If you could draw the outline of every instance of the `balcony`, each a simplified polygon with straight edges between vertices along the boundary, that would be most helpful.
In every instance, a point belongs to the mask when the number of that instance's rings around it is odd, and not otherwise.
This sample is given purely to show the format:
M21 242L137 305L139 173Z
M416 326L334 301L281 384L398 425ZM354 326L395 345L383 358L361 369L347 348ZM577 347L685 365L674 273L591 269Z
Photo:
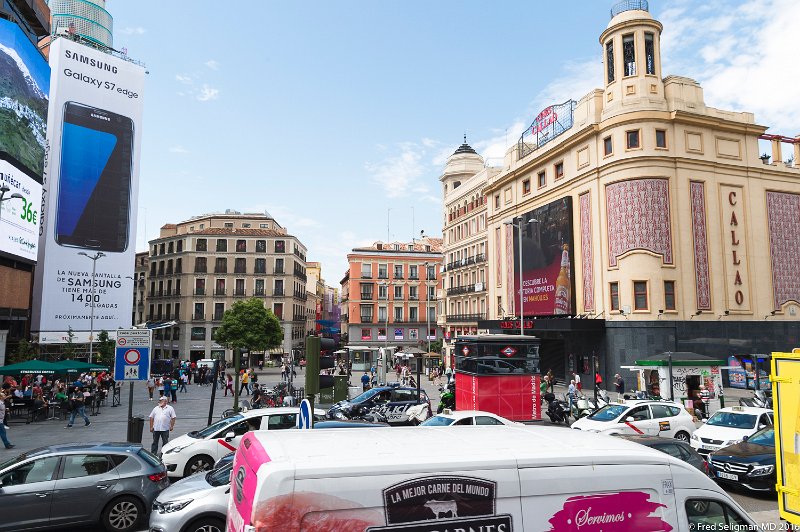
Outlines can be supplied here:
M205 321L205 315L202 313L194 313L192 316L192 321Z
M371 273L372 272L362 272L361 274L361 278L364 279L372 279L373 277Z
M302 301L306 301L307 299L307 295L306 293L302 293L298 291L295 291L294 293L294 297L301 300Z
M262 287L262 289L255 289L253 295L256 296L265 296L265 291Z
M358 323L373 323L373 316L362 316L360 318L360 322Z
M194 273L203 273L203 274L207 273L207 267L203 266L196 266L194 270Z
M446 314L446 322L472 322L486 319L485 318L485 313L477 313L473 314Z
M217 296L225 296L226 294L226 290L223 288L216 288L214 291L214 295Z
M212 319L214 321L222 321L223 319L224 313L214 313Z
M246 296L246 290L244 289L235 289L233 295L237 297L241 297Z
M206 295L206 292L204 288L195 288L194 292L193 290L193 295L198 296L202 296Z
M468 293L481 292L486 291L486 287L484 283L478 283L472 284L456 287L452 287L447 289L447 295L450 296L463 294Z
M285 272L284 268L280 267L282 268L275 268L273 273L276 274L284 274ZM265 273L265 271L259 271L255 273Z
M265 275L266 273L266 268L262 268L256 267L253 272L254 274ZM283 273L282 271L279 273Z
M419 280L419 276L417 275L409 275L408 279L411 280Z
M417 295L409 295L408 299L411 301L417 301L419 300L419 296Z
M234 269L234 273L237 274L247 274L247 272L246 268L236 267Z
M384 300L388 301L389 299L388 295L379 295L378 298L378 300Z
M396 280L400 280L404 279L404 277L402 273L395 273L393 278Z
M228 274L227 267L223 267L219 266L221 267L215 267L214 272L214 273L219 274Z
M378 279L382 279L389 280L388 273L379 273L378 275Z
M296 314L298 315L293 315L292 321L296 321L294 322L301 321L307 321L307 317L305 315L301 314Z
M361 300L372 300L373 298L373 293L371 292L364 292L362 293L361 294Z
M274 289L272 293L273 296L277 297L281 297L285 296L285 293L283 289Z

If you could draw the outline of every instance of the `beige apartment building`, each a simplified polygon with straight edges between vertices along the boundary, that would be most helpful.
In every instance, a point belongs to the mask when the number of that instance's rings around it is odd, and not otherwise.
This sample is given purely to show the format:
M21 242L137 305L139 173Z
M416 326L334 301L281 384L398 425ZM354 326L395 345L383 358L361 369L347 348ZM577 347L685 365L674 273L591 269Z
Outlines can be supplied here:
M146 322L177 321L177 326L154 330L154 355L158 358L176 357L194 360L224 355L230 361L233 353L214 341L214 331L221 323L224 312L237 301L253 297L263 299L265 304L280 320L284 333L284 345L270 355L283 356L302 349L309 324L305 246L267 213L261 214L243 213L229 210L222 214L210 214L195 217L177 224L168 224L162 227L158 238L149 242L149 270L146 277L147 293L145 304Z
M637 360L664 351L691 351L720 358L796 348L800 330L800 138L767 133L751 113L720 110L706 104L702 87L692 79L662 73L660 49L661 24L648 13L646 2L628 1L613 9L611 21L599 38L604 64L602 86L577 100L545 108L510 150L498 172L485 171L474 156L462 167L474 177L450 177L452 157L442 178L445 188L447 261L458 247L460 218L478 214L470 208L472 187L486 197L488 319L478 322L478 330L519 334L519 317L524 314L524 333L542 338L541 367L565 376L569 371L590 372L589 357L598 354L604 379ZM758 141L771 143L770 154L761 155ZM525 305L520 309L520 281ZM470 184L478 177L482 186Z

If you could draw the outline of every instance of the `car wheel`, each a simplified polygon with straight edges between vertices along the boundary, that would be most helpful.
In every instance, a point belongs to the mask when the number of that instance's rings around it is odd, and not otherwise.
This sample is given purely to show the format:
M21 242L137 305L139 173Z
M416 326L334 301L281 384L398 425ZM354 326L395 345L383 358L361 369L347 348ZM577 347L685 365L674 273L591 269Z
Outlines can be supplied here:
M190 459L187 463L184 470L184 477L187 477L199 472L210 470L213 466L214 462L212 458L206 455L199 455Z
M674 438L685 443L690 443L690 437L688 433L684 431L680 431L675 434Z
M134 497L126 496L115 499L107 505L102 514L101 518L103 527L109 532L127 532L136 529L137 525L144 515L144 508L141 502Z
M184 528L184 532L225 532L225 523L223 519L211 517L205 517L192 522L188 527Z

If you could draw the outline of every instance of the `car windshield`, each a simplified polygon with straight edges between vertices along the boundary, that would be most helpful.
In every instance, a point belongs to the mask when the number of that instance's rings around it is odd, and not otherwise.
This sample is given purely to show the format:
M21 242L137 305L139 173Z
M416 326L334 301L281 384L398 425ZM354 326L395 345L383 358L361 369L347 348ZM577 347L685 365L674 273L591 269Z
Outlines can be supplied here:
M750 437L746 442L765 446L775 447L774 427L767 427L757 432Z
M726 412L718 411L707 421L707 425L733 428L740 429L751 429L755 427L758 416L753 414L745 414L734 412Z
M211 486L215 487L230 483L230 476L233 466L232 462L213 470L206 474L206 480Z
M241 420L244 416L239 414L223 419L214 423L199 431L194 431L187 434L189 436L195 438L206 438L231 425Z
M359 404L370 399L382 390L378 388L373 388L373 389L366 391L349 401L354 404Z
M452 418L437 415L428 419L419 425L424 426L448 426L452 424L455 420Z
M628 406L619 404L610 404L604 406L599 410L588 416L588 418L597 421L611 421L617 418L625 411L629 408Z

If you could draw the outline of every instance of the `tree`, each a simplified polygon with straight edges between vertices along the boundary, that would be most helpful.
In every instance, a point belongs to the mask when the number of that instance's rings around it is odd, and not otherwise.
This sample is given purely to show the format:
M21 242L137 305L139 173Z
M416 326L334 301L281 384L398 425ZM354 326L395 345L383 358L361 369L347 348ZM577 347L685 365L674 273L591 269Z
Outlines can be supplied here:
M70 325L68 331L67 338L67 342L64 346L63 351L65 358L70 359L74 357L75 353L75 349L74 340L75 335Z
M96 362L109 367L113 367L114 363L114 359L115 341L110 339L107 331L102 329L98 335L97 359Z
M18 342L16 351L14 357L15 362L23 362L34 359L36 356L36 351L35 344L30 343L27 339L23 338Z
M430 348L431 352L438 353L442 353L443 344L442 340L434 340L436 341L431 341L430 346Z
M240 360L240 349L247 349L251 351L265 351L280 346L283 341L283 333L279 321L272 311L264 307L263 300L256 298L234 303L231 308L224 313L221 326L217 330L215 336L216 342L234 350L235 385L234 392L234 409L238 410Z

